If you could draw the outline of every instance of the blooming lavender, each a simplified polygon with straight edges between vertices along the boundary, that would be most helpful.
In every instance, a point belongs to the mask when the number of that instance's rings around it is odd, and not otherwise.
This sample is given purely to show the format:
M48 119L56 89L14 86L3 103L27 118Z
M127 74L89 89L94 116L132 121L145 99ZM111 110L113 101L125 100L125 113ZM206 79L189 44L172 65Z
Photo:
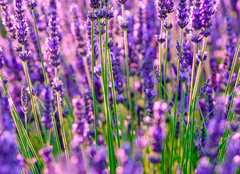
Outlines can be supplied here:
M48 36L49 36L47 40L48 45L47 52L48 50L48 55L51 62L51 65L54 67L58 67L60 64L60 36L59 29L58 18L56 8L57 10L57 5L55 0L50 0L49 5L49 13L48 28Z
M7 30L7 31L11 38L16 39L16 28L14 26L14 21L15 23L13 15L12 16L9 12L9 8L7 4L7 1L2 1L0 5L1 5L2 13L3 24L4 24Z
M217 171L219 172L217 173L223 174L232 173L236 173L237 171L237 169L240 163L239 156L240 158L240 136L239 131L232 136L228 142L227 148L228 147L226 154L226 157L222 165L220 166L219 167Z
M186 0L180 0L179 3L179 7L177 11L177 21L180 28L185 28L188 24L189 22L188 9Z
M202 35L206 37L210 35L211 33L211 28L212 24L211 17L215 12L216 9L215 8L216 0L203 0L201 10L201 14L202 18L201 22L202 30Z
M79 1L55 0L0 0L1 19L0 24L0 147L0 173L82 173L99 174L114 173L120 174L161 173L239 173L239 133L240 123L239 80L240 74L238 61L240 46L239 3L235 0L226 1L222 0L154 0L116 0L83 0Z
M149 130L149 133L152 138L151 143L152 151L153 153L151 157L150 156L150 161L155 164L156 163L160 163L161 161L160 153L162 152L162 143L166 135L165 128L164 118L164 114L167 110L167 104L160 101L156 101L154 104L154 117L153 121L152 126Z
M44 94L44 104L45 108L44 111L44 115L42 116L42 120L40 121L42 121L44 126L46 130L49 130L52 126L53 125L52 120L52 111L51 107L53 106L51 106L52 100L52 91L50 87L48 85L45 89Z
M22 0L15 0L15 9L16 31L17 41L18 39L19 44L24 45L28 44L27 43L28 31L28 25L27 23L24 15L23 2Z
M0 99L1 106L0 110L1 114L0 120L3 127L3 129L0 133L0 144L2 148L0 150L0 173L5 174L14 174L12 173L20 174L21 172L21 165L20 157L18 154L18 150L16 142L16 138L13 131L13 123L9 105L8 100L8 98L1 96Z

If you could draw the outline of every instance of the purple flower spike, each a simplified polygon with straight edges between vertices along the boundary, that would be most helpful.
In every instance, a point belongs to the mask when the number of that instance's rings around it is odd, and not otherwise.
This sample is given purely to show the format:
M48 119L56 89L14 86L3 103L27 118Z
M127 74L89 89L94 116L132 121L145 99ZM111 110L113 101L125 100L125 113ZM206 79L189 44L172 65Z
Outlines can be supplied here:
M27 0L27 4L28 8L33 9L37 6L37 0Z
M211 28L212 24L211 17L215 12L216 10L215 3L216 5L216 0L203 0L203 2L201 8L202 22L201 20L202 31L202 35L206 37L210 35L211 33Z
M188 25L189 21L188 11L187 4L186 0L180 0L179 5L179 7L177 11L177 21L180 28L184 28Z
M53 124L52 121L52 112L51 108L52 96L52 91L50 87L48 85L45 89L44 100L44 107L45 105L44 115L42 117L42 121L45 128L46 130L47 128L47 130L51 128Z

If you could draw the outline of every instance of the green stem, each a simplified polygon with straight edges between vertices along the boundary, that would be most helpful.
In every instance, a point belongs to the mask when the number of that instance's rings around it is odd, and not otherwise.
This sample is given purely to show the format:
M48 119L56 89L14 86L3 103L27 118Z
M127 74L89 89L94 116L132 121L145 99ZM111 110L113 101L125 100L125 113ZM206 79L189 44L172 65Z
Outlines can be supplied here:
M108 56L110 64L109 68L110 70L110 74L112 89L113 105L113 109L115 117L116 127L117 130L116 131L117 135L118 147L120 147L120 141L119 130L118 123L117 108L116 97L115 88L113 76L112 67L111 57L110 53L110 49L108 49Z
M159 46L159 98L162 99L162 43L160 43ZM161 20L161 27L160 36L162 36L163 32L162 34L163 30L163 20Z
M43 140L41 135L40 126L38 120L38 118L36 112L35 104L32 92L32 86L29 74L28 72L27 63L22 61L22 64L24 71L26 77L29 90L31 102L32 104L33 113L34 117L37 130L41 145L41 147L43 147L43 143L44 145ZM24 48L23 46L23 50L24 52Z
M237 59L238 54L239 52L240 44L240 40L239 40L235 53L232 66L231 65L231 70L229 76L227 87L225 93L226 96L227 94L226 101L227 102L228 97L229 93L229 89L233 73ZM222 141L223 144L220 149L218 157L218 162L221 162L223 159L225 153L226 145L226 141L224 141L228 138L229 132L226 128L225 128ZM233 101L236 95L235 91L234 90L232 98L230 102L231 103L230 106L229 110L227 111L228 113L227 117L227 121L229 121L231 122L233 118L234 117L232 112L231 111L233 105ZM240 77L240 69L239 69L236 81L234 87L234 89L236 89L238 85Z
M130 81L129 68L128 47L127 31L126 29L122 30L124 31L124 41L125 57L125 61L127 77L127 86L128 90L129 104L131 116L131 145L133 140L134 135L133 122L133 116L132 101L131 96ZM125 17L125 13L124 4L121 4L122 13L123 21L126 21Z
M95 91L95 87L94 72L94 50L93 37L94 25L94 21L92 21L91 26L91 44L92 60L92 91L93 97L94 107L93 105L94 109L94 119L95 135L95 139L96 145L98 145L97 124L97 104ZM94 15L94 10L93 8L92 15Z
M115 158L113 146L113 140L111 126L110 118L110 114L108 102L108 87L107 76L104 75L106 75L104 62L103 53L103 48L102 35L100 21L98 18L98 23L99 33L100 51L101 63L102 71L101 69L103 80L103 89L104 93L105 109L106 116L107 122L108 145L109 153L110 171L110 173L116 173L115 166Z
M166 32L166 51L165 56L164 71L164 102L167 102L167 93L166 95L167 91L167 69L168 59L167 61L168 53L168 49L169 43L168 45L169 39L169 29L167 29Z
M15 126L16 124L17 131L22 141L25 142L24 140L26 139L27 142L29 147L33 154L33 155L36 159L38 164L40 165L40 162L38 157L28 136L26 131L20 118L18 114L15 106L11 96L4 81L4 79L1 73L0 72L0 77L3 84L4 90L7 94L9 98L12 102L12 106L11 106L13 111L11 112L13 113L12 116Z
M202 69L203 59L204 54L206 50L207 42L207 37L204 38L204 43L201 54L201 60L198 67L196 77L196 81L193 90L191 104L190 102L190 107L194 106L193 107L192 109L191 107L189 112L192 117L192 122L191 126L189 121L188 123L188 126L190 126L190 137L188 145L189 145L190 149L189 149L187 157L187 162L186 164L187 166L189 161L189 172L191 172L191 165L192 153L193 143L192 145L194 130L194 125L195 113L197 98L197 94L199 87L200 78ZM192 103L193 101L193 105ZM190 156L190 160L189 158Z
M178 96L179 82L180 66L181 53L183 38L183 29L181 29L180 43L180 47L178 60L178 64L177 79L176 89L175 98L174 115L173 127L172 138L171 150L170 161L170 174L172 173L173 157L174 148L175 132L177 115L178 103Z
M43 57L41 47L39 35L37 27L36 20L35 16L34 9L32 9L32 13L34 21L35 32L36 32L38 42L39 52L41 60L42 67L45 81L46 86L48 83L46 72L43 60Z
M235 52L234 58L233 61L230 72L228 81L225 93L226 96L229 92L229 89L232 77L233 73L233 72L235 68L236 63L239 50L240 46L240 40L239 40L236 51Z
M66 137L64 127L63 120L62 109L60 96L60 92L58 91L56 91L57 97L58 112L60 124L62 136L63 136L63 141L64 149L66 157L67 163L69 166L69 155L68 150Z

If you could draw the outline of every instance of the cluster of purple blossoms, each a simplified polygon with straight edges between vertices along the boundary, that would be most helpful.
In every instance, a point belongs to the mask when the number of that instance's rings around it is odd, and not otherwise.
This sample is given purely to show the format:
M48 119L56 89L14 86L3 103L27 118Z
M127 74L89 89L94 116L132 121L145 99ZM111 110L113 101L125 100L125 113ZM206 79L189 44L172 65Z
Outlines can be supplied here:
M203 150L204 155L200 160L198 164L197 173L201 174L201 173L205 171L205 169L209 169L209 173L214 173L215 168L217 164L217 156L219 151L218 147L220 144L220 140L224 132L226 122L225 117L224 106L225 102L225 98L223 97L220 98L218 98L217 101L218 101L215 115L216 116L211 119L210 119L207 125L208 138L207 139L205 144L203 148L204 152ZM211 160L211 164L210 162L209 160Z
M52 105L51 107L52 101L52 90L48 85L45 89L44 98L44 104L45 108L44 113L42 117L42 118L41 122L42 121L44 126L46 130L49 130L52 126L53 125L52 120Z
M1 4L2 15L3 23L6 28L7 31L10 36L10 38L15 39L16 39L16 29L14 25L15 21L14 22L14 18L9 12L9 11L7 0L5 1L6 0L2 1L1 0L0 6Z
M117 169L117 174L126 174L130 173L134 174L138 174L143 172L143 170L141 166L140 161L142 157L141 154L142 153L140 148L139 144L136 144L135 149L136 150L132 152L131 150L131 146L129 142L124 142L121 148L118 150L117 155L119 159L120 163L120 165Z
M118 103L122 103L124 99L123 94L124 90L123 85L124 84L123 79L121 72L121 64L120 59L116 56L115 55L113 51L111 55L112 61L112 66L114 82L114 85L118 95L117 101Z
M239 167L240 161L240 133L238 132L237 132L230 138L227 144L227 148L226 155L225 159L222 165L218 166L217 171L218 173L223 174L233 173L237 173L237 168Z
M189 22L188 9L186 0L180 0L179 3L179 7L177 11L177 21L180 28L185 28L188 24Z
M211 33L211 28L212 24L211 17L215 12L216 10L215 8L216 0L203 0L201 10L201 14L202 18L201 23L202 30L202 34L204 37L208 37Z
M24 13L23 4L23 0L15 0L15 11L16 27L16 33L17 39L19 43L19 44L24 45L28 44L27 43L28 31L28 25L25 18Z
M145 104L147 104L146 108L147 107L148 114L151 118L153 115L153 100L156 95L156 92L152 89L154 89L154 80L152 76L153 72L153 66L152 61L154 58L154 53L152 49L148 49L144 58L144 63L143 61L142 69L144 81L143 87L144 89L145 96L147 103Z
M49 9L49 14L48 29L48 37L47 41L48 45L47 49L49 58L52 66L57 68L61 63L60 60L61 62L60 47L60 36L58 20L57 11L57 5L55 0L50 0L49 2L49 6L48 11Z
M83 0L79 1L55 0L0 0L1 19L0 26L0 76L1 80L0 107L0 174L37 173L55 174L60 173L100 174L115 173L119 174L162 173L189 173L194 172L200 174L211 173L238 173L240 161L239 147L240 109L239 74L234 72L238 67L237 59L240 44L236 47L240 34L239 30L240 8L236 0L227 1L219 0L220 10L216 11L216 0L157 0L153 1L149 0ZM164 102L159 100L157 93L159 85L164 96ZM172 40L178 38L181 30L181 44ZM180 59L180 70L176 65L176 56ZM158 49L160 58L164 63L159 68ZM116 92L116 101L113 102L113 87ZM41 47L46 42L46 52L42 52ZM194 67L203 68L193 70L192 63L196 60ZM153 40L156 33L160 33L156 37L157 43ZM47 74L43 73L42 67L46 68ZM206 61L208 55L211 62ZM173 20L175 14L178 20ZM186 118L196 118L190 121ZM191 89L194 93L190 97ZM116 132L120 131L120 138ZM201 42L204 37L206 42ZM116 126L119 122L119 130ZM155 70L156 78L153 77Z
M21 172L21 165L22 167L21 161L21 157L18 153L18 148L16 142L16 138L13 131L13 123L9 105L8 98L6 97L0 96L0 105L1 103L0 111L1 115L0 117L0 121L2 128L0 131L0 147L1 145L0 152L0 173L3 174L20 174Z
M154 104L154 115L151 127L149 129L149 134L151 137L151 142L152 154L150 157L150 162L155 164L161 162L161 157L160 155L162 151L163 147L163 140L165 139L166 135L166 129L164 121L164 115L167 110L168 106L167 104L162 102L163 101L156 101Z
M75 119L75 123L73 125L73 132L75 133L74 140L74 141L79 143L80 144L84 143L87 139L89 131L89 124L87 120L87 116L85 110L85 102L83 98L79 97L77 98L75 98L73 102L74 114L76 118Z

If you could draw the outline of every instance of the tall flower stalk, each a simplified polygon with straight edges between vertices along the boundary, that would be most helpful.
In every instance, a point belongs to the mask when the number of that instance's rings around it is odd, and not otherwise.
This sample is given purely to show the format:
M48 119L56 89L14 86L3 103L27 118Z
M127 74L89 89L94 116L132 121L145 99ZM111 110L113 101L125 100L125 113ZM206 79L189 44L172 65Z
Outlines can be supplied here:
M183 29L187 26L189 22L188 15L188 10L186 0L180 0L179 3L179 7L177 13L178 24L181 29L180 42L178 53L178 57L177 74L177 79L175 96L174 109L173 127L172 136L171 148L170 163L170 173L172 173L173 158L174 154L174 142L175 138L176 122L177 118L178 100L179 84L180 66L181 56L183 40Z
M129 65L129 59L128 61L129 57L128 45L127 28L128 28L126 25L125 27L121 27L123 28L124 40L125 59L126 70L127 78L127 83L128 95L129 107L131 115L131 142L133 141L134 133L133 122L134 124L133 111L132 100L131 93L130 82ZM122 13L123 23L125 23L127 25L125 14L125 9L124 5L127 0L118 0L121 5L121 9Z
M111 126L111 116L109 104L108 89L107 67L108 63L107 58L107 54L106 54L105 54L105 58L104 60L103 49L103 43L102 32L101 19L105 16L102 16L102 10L103 10L101 5L96 14L99 38L100 50L101 66L102 80L104 96L104 107L106 116L107 124L107 133L108 143L109 157L110 169L111 173L116 173L116 165L114 151L113 140ZM106 24L106 30L108 29ZM106 48L105 49L107 49L107 44L106 43ZM107 53L107 51L108 50L105 50L106 52ZM105 61L105 65L104 63ZM107 40L107 37L106 38Z
M36 0L28 0L27 7L28 5L28 7L31 11L34 21L34 26L37 38L38 43L39 53L41 59L41 63L44 76L45 84L48 85L48 81L46 72L43 59L42 50L39 36L39 32L38 31L36 19L34 9L37 5L37 4Z

